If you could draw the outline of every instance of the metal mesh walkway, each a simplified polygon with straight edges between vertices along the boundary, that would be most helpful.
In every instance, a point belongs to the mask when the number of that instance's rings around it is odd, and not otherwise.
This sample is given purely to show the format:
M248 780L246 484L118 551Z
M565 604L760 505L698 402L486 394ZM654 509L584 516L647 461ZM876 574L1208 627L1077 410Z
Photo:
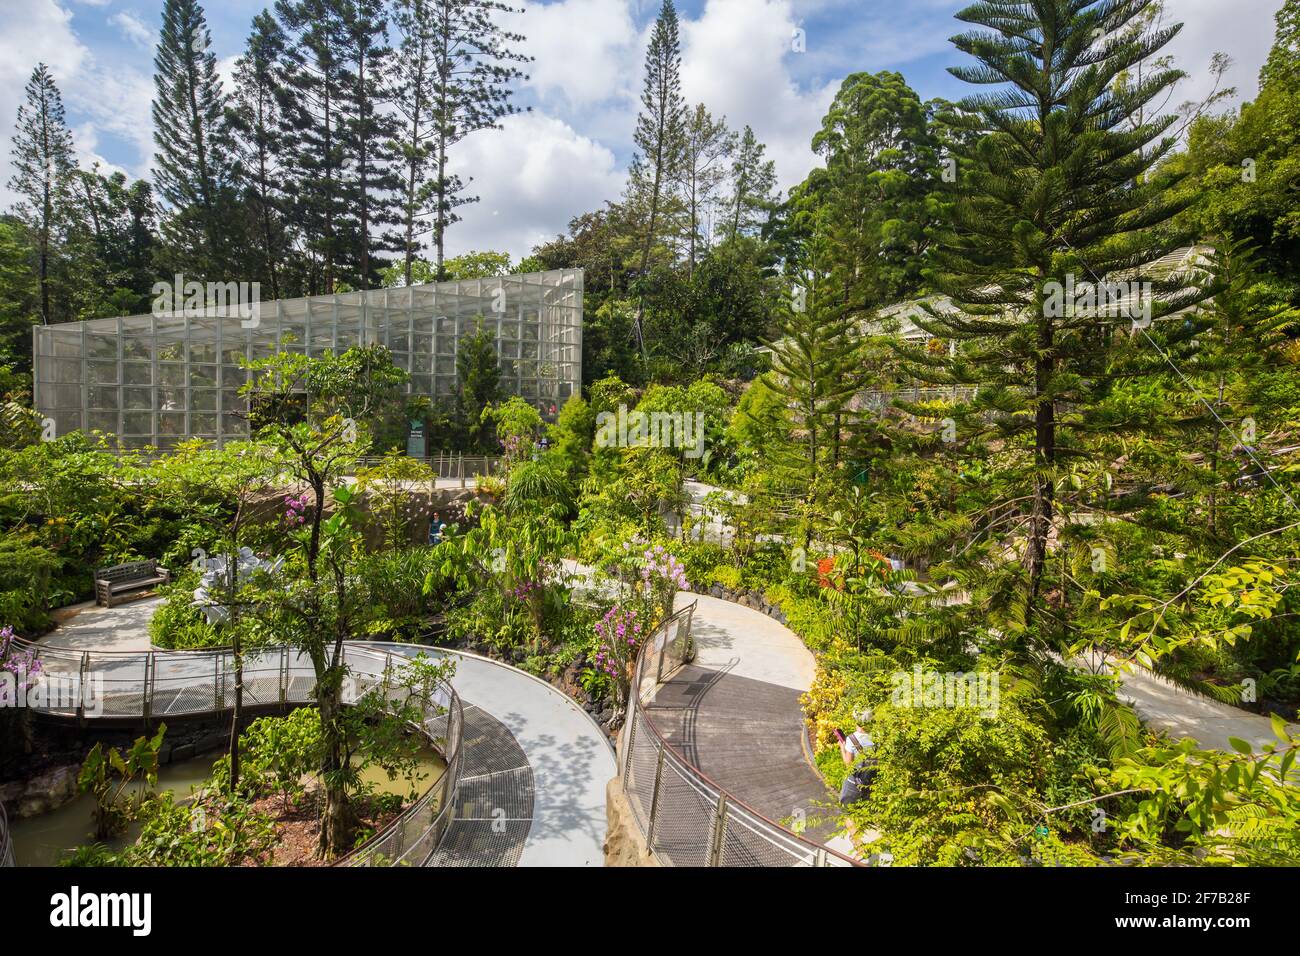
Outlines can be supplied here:
M425 865L433 867L492 867L517 865L532 825L535 796L534 776L526 755L508 728L478 706L466 705L464 711L463 749L464 761L454 817L440 843Z

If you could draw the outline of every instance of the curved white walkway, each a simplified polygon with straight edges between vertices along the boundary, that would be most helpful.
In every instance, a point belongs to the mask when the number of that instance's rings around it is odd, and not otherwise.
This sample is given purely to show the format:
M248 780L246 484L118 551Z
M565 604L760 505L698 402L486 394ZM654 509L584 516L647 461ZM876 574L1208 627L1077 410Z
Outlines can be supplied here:
M583 709L550 685L518 669L476 655L406 644L410 656L423 651L431 656L457 659L457 670L452 682L465 704L477 706L506 726L522 749L531 768L535 787L531 824L518 865L522 866L603 866L607 818L604 787L617 773L613 749L607 737ZM498 812L490 819L508 824L509 816Z
M385 650L413 656L421 652L458 661L453 683L467 710L475 706L510 731L531 769L531 792L522 793L528 784L510 788L508 771L517 765L518 756L502 752L492 786L476 790L462 777L462 792L475 792L473 800L461 800L472 820L482 821L485 834L499 834L499 843L519 838L522 827L527 827L518 866L603 866L606 829L605 784L618 773L612 744L590 716L570 698L541 680L511 666L476 655L417 645L382 645ZM77 651L149 652L148 622L161 602L157 599L144 599L109 609L86 605L38 643L46 646ZM527 818L514 808L531 804ZM194 676L206 681L207 671Z

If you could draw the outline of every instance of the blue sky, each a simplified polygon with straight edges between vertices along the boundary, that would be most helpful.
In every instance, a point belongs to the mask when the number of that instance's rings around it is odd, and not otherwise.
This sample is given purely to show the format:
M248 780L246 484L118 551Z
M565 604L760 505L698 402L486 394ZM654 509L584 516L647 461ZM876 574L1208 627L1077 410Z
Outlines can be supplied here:
M449 236L450 252L499 247L520 257L535 243L564 229L570 217L618 197L629 157L644 48L660 0L551 0L533 3L509 25L529 38L523 49L536 58L516 100L533 112L507 120L506 131L480 133L460 146L452 160L462 176L474 176L473 190L482 197ZM775 159L783 188L799 182L816 161L808 143L840 81L852 71L898 70L922 97L959 97L965 91L945 68L963 60L948 40L964 28L952 16L967 0L685 0L678 4L683 29L685 93L691 102L702 101L736 127L752 125ZM8 204L9 136L23 85L37 59L48 63L62 88L81 159L147 177L152 157L149 103L152 92L152 51L163 0L0 0L0 205ZM1170 52L1191 76L1178 93L1177 101L1203 96L1212 52L1227 52L1237 63L1228 79L1248 99L1273 36L1273 16L1282 0L1166 0L1170 20L1186 23ZM269 0L209 0L206 6L215 51L225 71L242 50L251 19ZM793 37L798 29L807 37L802 52Z

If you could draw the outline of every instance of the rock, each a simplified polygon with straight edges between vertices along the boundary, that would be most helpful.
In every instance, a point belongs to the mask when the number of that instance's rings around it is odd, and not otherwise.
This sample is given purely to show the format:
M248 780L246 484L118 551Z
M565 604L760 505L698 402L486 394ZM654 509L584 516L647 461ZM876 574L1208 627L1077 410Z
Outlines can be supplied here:
M175 747L172 754L173 761L179 762L191 759L195 756L195 748L193 744L186 744Z
M622 786L621 777L614 777L607 785L607 835L604 845L606 866L634 867L639 866L660 866L658 862L646 847L645 840L636 823Z
M52 811L74 799L77 795L77 779L80 767L73 765L65 765L42 773L23 781L15 781L0 788L0 799L15 819L35 816Z

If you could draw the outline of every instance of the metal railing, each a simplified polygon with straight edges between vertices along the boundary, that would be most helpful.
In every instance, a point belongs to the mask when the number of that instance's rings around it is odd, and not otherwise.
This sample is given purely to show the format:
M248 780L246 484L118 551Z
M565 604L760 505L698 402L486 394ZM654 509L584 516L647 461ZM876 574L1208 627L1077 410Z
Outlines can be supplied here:
M41 666L27 695L29 709L53 716L80 720L143 721L146 725L173 717L219 714L232 710L235 702L235 658L230 649L157 652L75 651L15 640L16 649L34 652ZM438 685L428 700L421 700L422 715L416 726L446 758L446 770L421 796L369 842L339 862L347 866L422 865L434 851L454 816L462 763L463 705L449 682ZM298 648L278 644L242 653L242 705L248 712L315 704L316 675L310 657ZM395 702L409 699L410 690L400 685L400 669L410 657L369 642L345 645L343 657L349 675L344 687L344 703L352 704L373 691ZM0 827L0 838L7 844L7 828Z
M3 804L0 802L0 867L15 867L15 861L6 813Z
M457 453L440 453L415 459L429 466L436 480L458 480L464 485L468 480L498 474L503 458L488 456L469 456ZM357 460L355 466L350 470L354 473L362 469L374 467L382 463L385 459L377 457L364 457Z
M865 407L873 411L882 412L891 406L896 399L914 403L929 401L942 401L969 402L976 396L977 388L969 386L905 386L886 390L868 390L861 393Z
M714 782L680 753L656 727L646 707L681 666L694 658L692 627L695 603L662 622L645 642L634 666L627 717L622 733L619 772L632 813L649 849L661 863L678 866L855 866L857 861L798 835L766 817Z

